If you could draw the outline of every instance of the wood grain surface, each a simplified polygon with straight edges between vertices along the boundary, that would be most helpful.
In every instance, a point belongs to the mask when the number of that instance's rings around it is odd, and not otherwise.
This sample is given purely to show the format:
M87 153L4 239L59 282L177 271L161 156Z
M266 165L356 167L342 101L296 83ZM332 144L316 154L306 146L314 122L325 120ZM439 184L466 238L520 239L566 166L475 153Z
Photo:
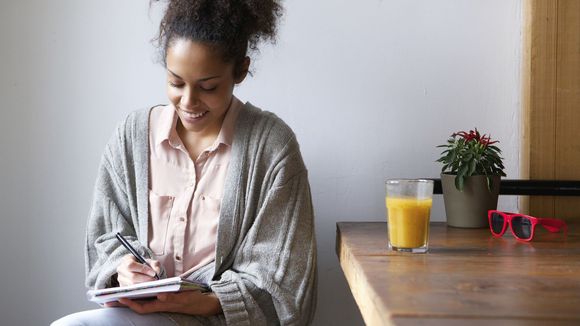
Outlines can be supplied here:
M577 141L580 95L580 0L524 0L523 7L522 89L522 131L521 166L520 177L525 179L550 180L574 180L580 178L580 145ZM522 199L523 210L535 216L554 217L569 219L580 219L580 199L576 197L559 197L535 196Z
M534 242L526 243L515 240L509 231L503 238L493 238L488 229L469 229L449 228L443 223L431 223L430 248L428 254L410 254L393 252L387 249L387 224L379 222L345 222L337 224L336 250L342 268L354 297L367 325L484 325L488 324L511 325L580 325L580 241L579 224L570 225L568 234L559 233L553 234L537 228Z

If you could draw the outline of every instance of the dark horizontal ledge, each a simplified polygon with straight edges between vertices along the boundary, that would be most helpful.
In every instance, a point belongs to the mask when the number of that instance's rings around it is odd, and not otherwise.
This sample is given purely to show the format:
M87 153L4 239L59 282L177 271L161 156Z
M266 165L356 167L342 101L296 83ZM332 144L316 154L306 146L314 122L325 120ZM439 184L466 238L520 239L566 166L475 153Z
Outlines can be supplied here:
M502 179L500 185L500 189L499 193L502 195L519 195L542 196L580 196L580 180L526 180ZM434 194L442 194L441 179L431 179L434 180Z

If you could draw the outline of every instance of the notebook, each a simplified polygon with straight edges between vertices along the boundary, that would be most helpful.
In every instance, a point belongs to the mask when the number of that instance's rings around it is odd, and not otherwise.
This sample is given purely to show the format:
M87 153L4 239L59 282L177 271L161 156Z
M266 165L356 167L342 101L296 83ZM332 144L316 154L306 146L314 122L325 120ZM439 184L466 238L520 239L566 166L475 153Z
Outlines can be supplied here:
M208 292L209 288L207 285L187 280L180 277L173 277L170 278L135 284L129 286L108 288L104 289L92 290L87 291L87 297L90 301L95 302L100 304L114 301L118 301L119 298L127 298L134 299L155 297L159 293L167 292L190 291L195 290L203 292Z

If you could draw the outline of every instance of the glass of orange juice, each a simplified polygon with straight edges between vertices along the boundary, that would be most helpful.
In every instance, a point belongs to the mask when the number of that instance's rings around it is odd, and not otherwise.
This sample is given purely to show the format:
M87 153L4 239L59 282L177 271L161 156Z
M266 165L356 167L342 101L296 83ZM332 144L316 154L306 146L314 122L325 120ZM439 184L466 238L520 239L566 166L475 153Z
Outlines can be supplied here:
M397 179L397 180L386 180L386 200L389 246L390 250L415 253L427 253L428 247L429 227L430 213L432 205L433 185L433 180L419 179Z

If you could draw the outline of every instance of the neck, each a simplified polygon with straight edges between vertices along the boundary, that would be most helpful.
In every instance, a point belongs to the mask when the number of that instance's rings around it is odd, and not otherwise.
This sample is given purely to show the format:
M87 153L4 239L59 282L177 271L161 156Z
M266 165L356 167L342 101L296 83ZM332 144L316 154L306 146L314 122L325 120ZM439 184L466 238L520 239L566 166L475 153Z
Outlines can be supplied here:
M206 149L214 143L219 133L220 128L212 128L212 130L206 130L197 132L191 131L186 130L181 123L181 122L178 118L176 129L179 137L183 143L187 150L192 160L195 161L202 151Z

